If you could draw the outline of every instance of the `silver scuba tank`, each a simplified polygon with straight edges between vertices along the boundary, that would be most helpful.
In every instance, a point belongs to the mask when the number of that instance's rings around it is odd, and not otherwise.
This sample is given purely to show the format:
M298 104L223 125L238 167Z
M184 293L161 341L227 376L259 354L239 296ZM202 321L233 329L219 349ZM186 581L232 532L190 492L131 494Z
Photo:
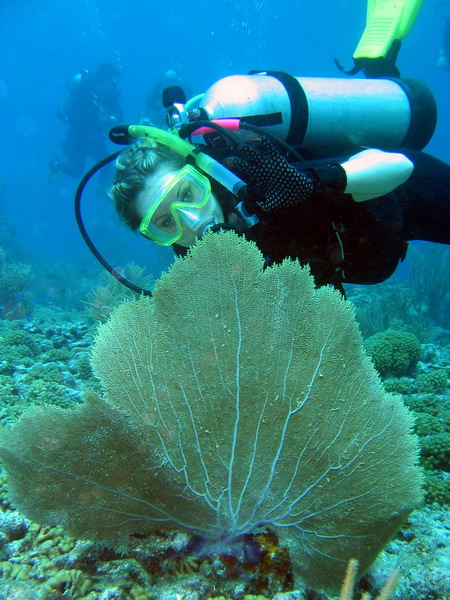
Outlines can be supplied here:
M436 125L437 115L436 104L432 93L424 83L414 79L355 79L296 77L280 72L263 72L254 74L229 76L214 83L205 93L199 104L209 119L239 118L243 121L257 126L289 143L309 157L319 156L323 157L346 153L361 147L387 148L392 147L407 147L422 149L430 140Z

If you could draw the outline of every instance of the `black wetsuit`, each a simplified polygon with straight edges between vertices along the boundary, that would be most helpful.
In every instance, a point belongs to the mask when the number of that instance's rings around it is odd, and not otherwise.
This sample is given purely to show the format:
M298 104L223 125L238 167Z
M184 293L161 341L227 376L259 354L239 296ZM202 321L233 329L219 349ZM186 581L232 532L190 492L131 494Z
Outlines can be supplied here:
M328 201L313 196L295 207L282 209L268 213L259 212L260 222L244 235L255 242L270 262L281 262L285 257L298 258L304 264L309 264L318 285L347 283L370 284L379 283L391 276L406 253L408 240L422 240L450 244L450 166L427 154L418 151L402 149L403 153L414 163L414 170L407 182L385 196L357 203L348 195L338 196Z
M414 164L414 169L408 181L387 195L363 202L355 202L350 195L339 195L327 200L315 194L296 206L267 212L259 211L259 223L244 232L246 238L255 242L266 258L268 264L278 263L287 257L299 259L302 264L309 264L317 285L331 284L339 286L343 283L368 284L380 283L390 277L406 254L408 240L422 240L450 244L450 166L434 157L415 150L395 149L408 157ZM321 161L296 164L302 170ZM343 160L339 159L326 159L327 163ZM227 214L226 202L219 197ZM177 252L184 253L179 247L175 247Z

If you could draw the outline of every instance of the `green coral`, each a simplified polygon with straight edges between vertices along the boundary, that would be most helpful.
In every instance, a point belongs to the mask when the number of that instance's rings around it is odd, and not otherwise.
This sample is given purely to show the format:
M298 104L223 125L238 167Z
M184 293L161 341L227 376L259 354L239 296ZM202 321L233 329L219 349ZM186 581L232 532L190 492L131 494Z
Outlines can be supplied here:
M15 380L12 376L3 374L0 377L0 420L2 423L13 422L21 412L17 410L17 404L19 399L18 392Z
M446 473L442 473L438 471L425 471L425 492L426 490L425 500L427 504L432 504L434 501L442 505L450 504L450 483L448 475Z
M93 374L88 354L84 353L80 354L75 363L75 367L78 375L81 379L87 380L93 378Z
M4 374L0 374L0 394L9 393L16 393L16 389L15 382L14 378L10 375Z
M446 432L441 433L421 438L421 461L424 467L429 470L435 470L450 471L450 433Z
M42 358L46 362L68 362L70 355L70 351L66 348L52 348L45 353Z
M417 383L418 391L424 393L430 393L443 392L447 388L448 382L448 377L447 372L443 369L436 369L428 373L419 374L417 378Z
M28 387L27 399L34 404L42 405L55 404L59 406L70 406L71 402L66 400L66 388L58 383L45 381L41 379L35 379Z
M409 395L414 393L415 389L414 382L407 378L391 378L385 380L384 385L387 392L394 393L405 395Z
M414 428L415 433L422 437L429 436L436 434L443 433L444 431L442 422L439 418L425 413L415 413L416 420Z
M415 413L415 423L414 430L420 437L420 462L424 468L426 497L426 503L438 502L443 505L450 502L449 476L450 448L450 402L448 398L429 394L418 395L405 397L405 402Z
M5 362L15 362L20 364L23 358L28 358L33 359L36 355L34 351L28 346L24 344L18 344L8 348L3 349L0 354L0 355Z
M0 374L3 375L7 375L11 376L15 371L16 368L14 363L12 361L8 360L0 360Z
M25 355L32 356L36 356L40 353L40 349L35 336L24 330L19 328L14 328L9 334L4 337L3 341L6 347L12 347L16 348L20 346L28 348L30 354Z
M17 369L19 365L26 368L32 366L36 361L40 354L41 350L40 343L42 340L35 335L26 331L15 324L2 328L1 336L0 355L0 374L12 375Z
M381 375L389 375L398 376L407 375L412 373L420 357L421 351L421 346L419 340L412 333L390 329L389 330L378 333L366 339L364 343L366 350L372 359L375 367Z
M38 363L31 368L30 369L24 378L24 383L31 383L35 380L38 379L48 383L52 383L63 384L64 380L64 374L56 364L51 364L43 365L42 363Z
M438 396L429 394L430 395L413 396L409 396L403 399L405 403L412 411L420 413L426 413L430 415L437 416L439 415L442 409L443 405L441 400Z

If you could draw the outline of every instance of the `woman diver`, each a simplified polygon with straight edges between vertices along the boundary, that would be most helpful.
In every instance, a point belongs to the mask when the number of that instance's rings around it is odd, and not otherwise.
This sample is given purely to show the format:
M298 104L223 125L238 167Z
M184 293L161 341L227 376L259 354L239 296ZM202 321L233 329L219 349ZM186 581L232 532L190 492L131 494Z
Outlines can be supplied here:
M349 156L322 160L289 161L268 137L263 136L239 145L216 151L224 165L246 183L245 196L233 193L194 164L188 164L179 153L156 141L143 138L121 153L116 162L116 173L111 192L117 211L127 225L158 244L173 245L177 254L182 254L209 229L233 228L258 245L268 264L277 263L288 257L309 265L317 285L332 284L339 288L344 283L368 284L381 282L390 276L404 257L408 240L423 240L450 244L450 166L424 153L411 149L392 152L370 149Z

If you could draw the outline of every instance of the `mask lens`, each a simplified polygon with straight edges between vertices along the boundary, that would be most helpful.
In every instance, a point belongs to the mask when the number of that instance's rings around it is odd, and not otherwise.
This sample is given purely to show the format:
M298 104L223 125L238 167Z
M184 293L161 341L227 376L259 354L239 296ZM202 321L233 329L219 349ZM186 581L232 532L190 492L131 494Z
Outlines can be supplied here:
M188 211L193 213L207 204L211 189L209 180L190 165L186 165L157 190L156 196L138 228L141 234L161 245L170 245L179 240L183 233L183 215Z

